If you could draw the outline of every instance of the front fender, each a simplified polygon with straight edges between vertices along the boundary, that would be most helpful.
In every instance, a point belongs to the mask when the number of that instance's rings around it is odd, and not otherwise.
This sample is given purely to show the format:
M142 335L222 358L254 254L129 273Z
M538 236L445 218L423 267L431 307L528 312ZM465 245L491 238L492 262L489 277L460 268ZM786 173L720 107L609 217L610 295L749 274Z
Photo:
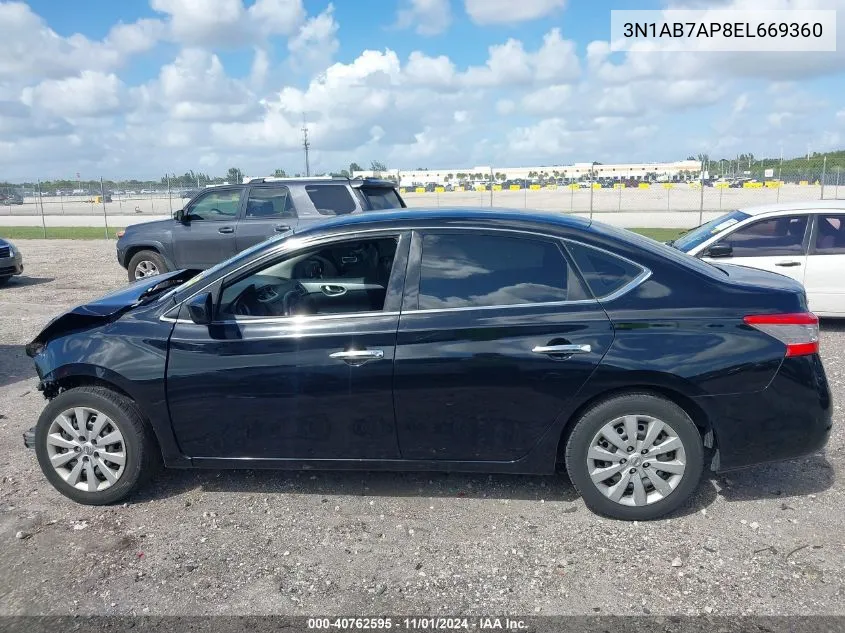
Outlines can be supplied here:
M144 239L132 239L125 241L118 241L117 247L118 259L119 264L124 268L128 267L129 261L134 254L141 250L152 250L158 253L165 261L169 270L175 270L177 267L171 253L171 249L161 240Z

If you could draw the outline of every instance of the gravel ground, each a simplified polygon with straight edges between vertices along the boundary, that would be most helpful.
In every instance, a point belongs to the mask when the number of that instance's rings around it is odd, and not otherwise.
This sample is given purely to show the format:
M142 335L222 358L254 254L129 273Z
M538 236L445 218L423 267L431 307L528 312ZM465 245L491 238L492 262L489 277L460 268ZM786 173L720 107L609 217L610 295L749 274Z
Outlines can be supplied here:
M845 398L845 324L823 323L822 345L836 405L834 434L823 455L705 479L691 504L665 521L626 524L598 518L587 510L564 476L538 477L407 474L167 471L129 504L105 508L78 506L52 490L40 473L33 452L24 449L20 433L32 426L44 405L23 347L46 321L64 309L125 283L125 272L115 263L113 242L19 241L28 274L0 291L0 614L379 614L699 614L845 614L845 497L840 481L845 469L845 429L841 404Z

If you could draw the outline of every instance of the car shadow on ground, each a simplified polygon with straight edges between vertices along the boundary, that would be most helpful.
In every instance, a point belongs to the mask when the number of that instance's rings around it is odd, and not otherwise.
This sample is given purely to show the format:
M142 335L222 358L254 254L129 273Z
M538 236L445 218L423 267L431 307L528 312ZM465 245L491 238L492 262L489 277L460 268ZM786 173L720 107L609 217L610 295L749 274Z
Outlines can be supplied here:
M546 476L450 473L337 471L203 470L165 470L158 474L155 480L131 499L132 503L145 503L182 495L189 497L191 492L260 494L264 495L285 494L313 495L325 503L332 496L448 498L472 500L485 499L502 499L523 501L576 503L580 497L564 472ZM721 496L726 502L772 499L786 499L819 493L833 486L835 480L832 466L822 454L799 460L760 466L724 474L705 473L699 487L688 503L665 517L669 519L692 515L710 506Z
M34 277L23 275L19 276L13 277L5 285L6 288L24 287L38 285L55 281L55 278L49 277Z
M6 345L4 344L0 346L0 387L30 379L34 380L38 378L33 365L32 359L26 356L25 350L23 345Z

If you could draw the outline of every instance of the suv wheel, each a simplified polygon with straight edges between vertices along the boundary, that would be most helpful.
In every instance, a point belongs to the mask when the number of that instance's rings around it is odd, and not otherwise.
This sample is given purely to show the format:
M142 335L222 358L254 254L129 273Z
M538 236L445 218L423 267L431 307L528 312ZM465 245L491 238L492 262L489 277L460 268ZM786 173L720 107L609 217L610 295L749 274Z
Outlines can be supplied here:
M127 267L129 282L165 273L169 270L163 258L157 252L150 250L142 250L135 254L130 260Z
M704 456L700 432L684 410L669 400L647 393L632 393L622 395L600 402L586 411L576 424L566 446L566 467L572 482L591 510L613 518L628 520L646 520L658 518L676 509L688 500L697 487L703 470Z
M55 397L43 411L36 426L35 437L36 454L44 475L61 494L79 503L90 505L103 505L119 501L137 489L156 469L161 459L151 432L145 424L133 401L104 387L85 386L67 390Z

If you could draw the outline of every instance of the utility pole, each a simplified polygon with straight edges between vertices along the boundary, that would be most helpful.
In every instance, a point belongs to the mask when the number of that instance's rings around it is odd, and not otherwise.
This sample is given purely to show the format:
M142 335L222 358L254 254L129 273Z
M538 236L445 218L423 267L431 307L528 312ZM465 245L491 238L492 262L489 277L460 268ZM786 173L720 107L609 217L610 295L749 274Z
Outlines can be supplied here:
M305 155L305 159L306 177L310 177L310 166L309 157L310 143L308 137L308 130L307 123L303 116L303 125L302 129L303 135L303 147Z

